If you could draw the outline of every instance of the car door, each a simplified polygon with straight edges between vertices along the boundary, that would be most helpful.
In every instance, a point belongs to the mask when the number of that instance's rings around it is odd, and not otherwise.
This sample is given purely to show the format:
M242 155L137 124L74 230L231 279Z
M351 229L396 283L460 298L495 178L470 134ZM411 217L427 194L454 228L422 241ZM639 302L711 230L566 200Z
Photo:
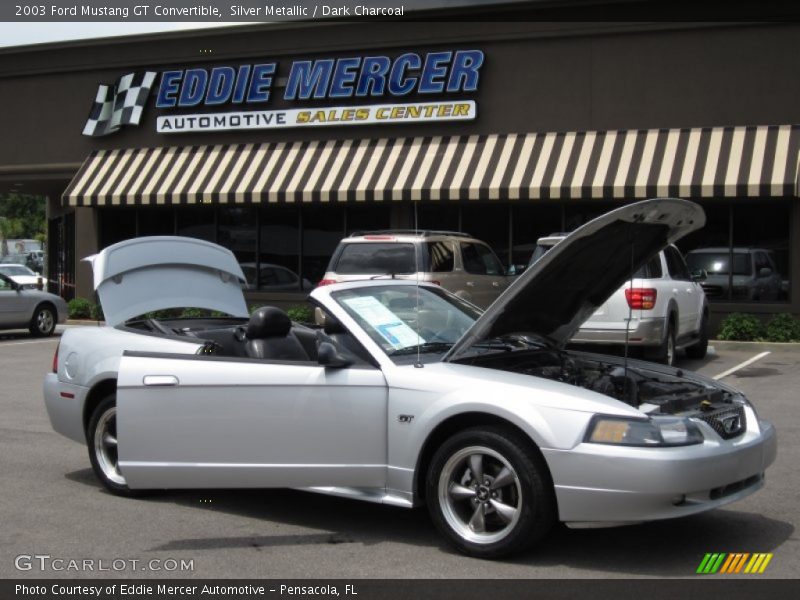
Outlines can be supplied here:
M121 359L117 396L117 426L120 468L132 488L294 487L331 486L384 487L386 479L386 430L387 386L381 370L370 366L333 369L309 362L283 362L208 356L131 353Z
M24 324L31 317L32 307L29 307L30 301L23 291L17 290L11 280L4 275L0 274L0 326L7 327L12 327Z
M677 336L687 335L697 331L702 310L704 295L701 285L693 280L680 252L673 246L667 246L664 251L668 272L672 285L672 292L678 305L679 314Z
M475 242L460 242L460 248L467 292L472 297L467 299L484 308L490 305L508 285L502 265L489 247L484 244Z

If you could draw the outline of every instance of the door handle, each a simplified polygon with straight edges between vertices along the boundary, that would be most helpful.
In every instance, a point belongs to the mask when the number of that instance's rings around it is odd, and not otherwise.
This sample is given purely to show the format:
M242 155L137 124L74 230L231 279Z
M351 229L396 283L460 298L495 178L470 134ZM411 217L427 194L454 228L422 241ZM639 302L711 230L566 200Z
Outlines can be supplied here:
M171 375L145 375L143 379L143 384L146 386L177 386L179 383L178 377Z

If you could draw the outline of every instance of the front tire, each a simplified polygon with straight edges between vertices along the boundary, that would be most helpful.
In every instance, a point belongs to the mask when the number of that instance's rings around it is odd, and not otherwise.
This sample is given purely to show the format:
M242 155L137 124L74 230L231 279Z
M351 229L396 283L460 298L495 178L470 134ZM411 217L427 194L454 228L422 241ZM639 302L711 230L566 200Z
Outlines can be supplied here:
M112 393L105 397L97 406L91 416L87 430L87 443L91 465L97 477L106 489L117 495L126 496L137 496L138 492L129 488L124 477L119 470L117 433L116 422L116 395Z
M32 335L36 337L47 337L52 335L55 331L57 319L53 307L46 305L41 305L36 308L29 325L29 330Z
M426 494L430 515L437 528L454 547L468 555L481 558L499 558L523 551L544 537L555 520L555 506L552 487L543 458L530 447L530 442L511 430L476 426L451 436L435 453L426 477Z
M686 348L686 353L689 358L694 359L704 359L707 353L708 343L708 317L704 316L701 323L698 342Z

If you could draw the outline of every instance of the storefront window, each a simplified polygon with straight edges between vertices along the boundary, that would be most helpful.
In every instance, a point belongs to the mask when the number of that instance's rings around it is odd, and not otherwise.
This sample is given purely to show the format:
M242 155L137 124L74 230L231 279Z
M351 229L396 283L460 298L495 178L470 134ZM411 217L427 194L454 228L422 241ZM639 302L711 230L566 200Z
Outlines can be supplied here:
M346 210L346 234L349 235L354 232L358 231L390 229L390 212L391 206L388 204L378 204L374 203L368 206L347 205Z
M299 292L301 288L301 281L299 277L300 263L299 210L297 206L279 206L267 205L260 208L259 256L260 265L259 290L271 292ZM305 278L302 282L302 291L310 291L314 286Z
M99 247L102 249L121 241L137 237L136 219L137 217L135 208L128 208L112 207L110 208L104 208L99 211Z
M344 218L345 210L344 206L336 205L327 206L319 205L308 205L302 207L302 227L303 231L302 254L302 277L315 285L322 279L326 270L330 259L339 242L345 235L344 226L345 228Z
M499 258L503 264L508 265L509 257L509 215L510 207L506 205L489 203L487 204L464 204L461 208L461 226L463 231L488 244Z
M425 201L417 203L417 217L419 229L427 230L460 231L460 205L453 203L448 203L443 201L433 202L426 202Z
M706 272L703 287L709 301L756 302L786 302L790 299L789 262L789 239L790 207L788 203L756 201L737 205L713 205L705 206L707 221L704 228L679 241L678 245L685 255L689 270L695 274Z
M245 275L246 281L246 289L256 289L257 285L256 269L257 233L257 208L250 206L219 206L218 221L217 243L227 248L233 252Z
M156 208L148 207L143 207L138 209L138 225L137 236L153 236L174 235L175 231L175 212L173 207L160 207Z
M215 207L211 206L194 207L186 206L179 206L177 209L177 231L178 235L202 239L207 241L216 242L216 212Z
M517 270L523 269L528 265L539 238L548 236L554 233L558 233L563 230L562 219L562 206L555 204L535 205L525 204L512 207L513 228L512 233L512 264L516 266Z

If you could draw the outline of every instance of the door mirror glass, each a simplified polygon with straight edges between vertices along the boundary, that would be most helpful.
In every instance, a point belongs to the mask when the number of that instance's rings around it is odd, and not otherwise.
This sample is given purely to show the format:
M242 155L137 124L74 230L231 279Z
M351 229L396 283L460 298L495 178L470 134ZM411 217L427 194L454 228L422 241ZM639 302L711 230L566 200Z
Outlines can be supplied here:
M768 267L762 267L759 271L758 273L759 277L768 277L772 275L773 271Z

